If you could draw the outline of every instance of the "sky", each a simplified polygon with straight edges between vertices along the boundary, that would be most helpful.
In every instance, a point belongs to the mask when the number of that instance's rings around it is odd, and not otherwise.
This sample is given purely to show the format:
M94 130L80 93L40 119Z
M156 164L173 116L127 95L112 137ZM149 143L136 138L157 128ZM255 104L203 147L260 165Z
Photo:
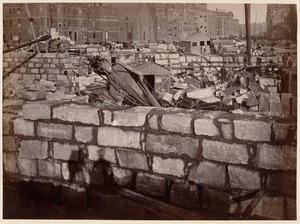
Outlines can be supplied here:
M234 18L236 18L238 19L240 24L245 24L245 15L244 4L231 4L227 3L229 4L207 4L207 8L211 10L216 10L217 8L221 10L230 11L234 14ZM251 4L251 10L250 8L251 14L251 23L261 23L266 21L267 4Z

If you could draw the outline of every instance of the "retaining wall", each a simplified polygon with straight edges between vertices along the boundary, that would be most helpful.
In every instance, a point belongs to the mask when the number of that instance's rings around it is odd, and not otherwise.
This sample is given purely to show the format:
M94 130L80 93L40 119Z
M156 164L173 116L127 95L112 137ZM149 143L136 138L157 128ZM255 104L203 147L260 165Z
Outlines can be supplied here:
M23 105L22 116L8 113L3 115L3 143L4 173L28 181L52 183L63 188L73 188L83 195L90 186L102 186L106 184L129 188L138 192L163 199L180 206L191 208L205 208L224 212L239 213L245 210L251 199L239 202L233 199L263 188L266 192L252 214L274 219L296 219L296 123L294 118L285 119L277 117L267 117L254 113L239 115L221 112L186 110L166 108L162 109L147 107L124 108L108 107L102 108L64 101L40 101ZM62 189L62 197L67 193Z

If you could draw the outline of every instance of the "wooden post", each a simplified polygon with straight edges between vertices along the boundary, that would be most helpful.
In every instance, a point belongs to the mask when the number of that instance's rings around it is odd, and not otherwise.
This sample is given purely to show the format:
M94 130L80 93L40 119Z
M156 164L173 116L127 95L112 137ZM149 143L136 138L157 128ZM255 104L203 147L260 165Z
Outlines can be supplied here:
M43 13L45 13L44 22L45 28L45 32L49 33L47 32L49 32L48 27L47 16L48 18L47 3L44 3L44 8L45 12ZM48 45L49 45L48 41L45 41L45 52L48 53Z
M248 60L248 65L251 65L251 39L250 41L251 35L251 23L250 14L251 16L250 12L252 11L250 11L251 7L250 9L250 4L245 4L245 17L246 33L247 50Z
M27 12L27 16L28 14L30 24L34 39L37 39L33 25L32 20L29 9L28 10L28 6L26 2L25 4L25 7ZM37 43L35 43L36 48L38 53L40 53L40 51Z
M289 68L288 70L289 74L288 78L289 76L288 83L289 81L288 86L288 93L292 93L292 74L291 70L293 70Z

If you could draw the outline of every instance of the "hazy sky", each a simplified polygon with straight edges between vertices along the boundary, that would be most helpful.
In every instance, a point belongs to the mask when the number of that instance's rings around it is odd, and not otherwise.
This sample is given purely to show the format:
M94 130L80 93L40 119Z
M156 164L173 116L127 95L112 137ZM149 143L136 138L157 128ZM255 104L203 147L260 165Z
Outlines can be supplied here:
M239 23L242 24L246 23L245 22L245 17L244 4L207 4L207 8L211 10L216 10L217 8L221 10L230 11L232 11L234 15L235 18L239 19ZM265 22L266 20L267 4L251 4L251 23L254 23L256 19L257 24L258 23ZM257 13L257 17L256 15Z

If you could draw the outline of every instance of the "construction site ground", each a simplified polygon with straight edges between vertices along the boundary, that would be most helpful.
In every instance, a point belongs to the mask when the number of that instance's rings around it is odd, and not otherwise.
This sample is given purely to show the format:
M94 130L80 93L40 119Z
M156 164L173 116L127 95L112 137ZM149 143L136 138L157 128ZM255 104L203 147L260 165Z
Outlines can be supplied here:
M179 217L177 207L174 207L174 215L170 211L167 213L163 211L156 210L150 205L135 202L120 195L109 192L106 193L92 192L88 205L74 206L60 202L50 202L46 199L18 182L10 181L4 179L3 186L3 220L17 219L63 219L96 220L177 220L195 220L196 216L192 215L189 219L189 214L197 214L198 219L207 220L222 220L235 219L228 215L205 210L197 211L180 210L179 213L186 214Z

